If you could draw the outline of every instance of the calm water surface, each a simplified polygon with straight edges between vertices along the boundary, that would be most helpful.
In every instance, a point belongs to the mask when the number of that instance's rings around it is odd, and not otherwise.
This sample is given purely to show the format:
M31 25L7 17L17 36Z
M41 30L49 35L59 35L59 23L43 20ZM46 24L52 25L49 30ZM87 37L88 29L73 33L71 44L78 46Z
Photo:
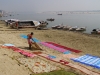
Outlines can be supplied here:
M60 15L47 13L19 13L19 15L15 14L13 14L13 16L4 17L0 18L0 20L10 19L15 18L13 19L26 20L33 20L42 21L40 20L46 21L47 18L53 18L56 20L52 22L47 22L49 23L48 27L49 27L60 24L71 26L86 27L88 28L86 29L85 33L91 33L92 29L96 28L100 28L100 14L64 14Z

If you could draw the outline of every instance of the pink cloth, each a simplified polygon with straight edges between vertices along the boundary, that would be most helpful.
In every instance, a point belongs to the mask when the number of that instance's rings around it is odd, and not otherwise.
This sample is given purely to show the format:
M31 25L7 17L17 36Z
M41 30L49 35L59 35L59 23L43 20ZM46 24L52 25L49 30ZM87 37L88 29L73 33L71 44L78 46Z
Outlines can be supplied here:
M45 42L41 42L41 44L45 46L53 49L63 53L64 52L68 51L67 50L53 45Z
M18 52L24 55L29 57L33 57L37 56L37 55L23 50L13 46L11 46L7 47L15 51L16 52Z

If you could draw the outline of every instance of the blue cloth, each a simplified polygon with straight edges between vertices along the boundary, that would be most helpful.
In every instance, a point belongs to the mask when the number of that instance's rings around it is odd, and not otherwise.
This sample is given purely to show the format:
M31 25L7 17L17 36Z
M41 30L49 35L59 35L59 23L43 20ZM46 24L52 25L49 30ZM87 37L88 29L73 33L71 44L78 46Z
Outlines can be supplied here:
M34 38L33 39L34 41L38 43L40 42L38 39Z
M27 39L27 36L25 35L20 35L22 38Z
M53 59L57 57L55 56L49 55L48 57Z
M69 51L65 51L67 52L63 52L63 54L70 54L72 52Z
M73 58L70 60L74 60L73 61L81 63L95 68L100 69L100 57L94 56L87 54L82 56L81 56L77 58Z
M34 38L32 38L35 42L39 43L40 41L38 39ZM27 39L27 36L25 35L20 35L22 38Z

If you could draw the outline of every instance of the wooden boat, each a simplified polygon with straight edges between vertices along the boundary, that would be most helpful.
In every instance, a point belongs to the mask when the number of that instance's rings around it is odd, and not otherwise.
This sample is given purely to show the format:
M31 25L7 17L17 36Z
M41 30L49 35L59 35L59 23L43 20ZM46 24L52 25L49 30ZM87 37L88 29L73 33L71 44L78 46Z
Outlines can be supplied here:
M71 27L70 26L69 31L77 31L75 30L79 27L76 26L75 27Z
M39 21L26 20L14 20L10 19L12 20L7 20L7 23L8 21L11 28L16 28L16 22L18 22L18 28L34 28L39 26L40 25L41 25Z
M40 22L36 21L30 21L26 20L24 21L18 21L18 28L35 28L35 27L40 25Z
M52 26L52 29L57 29L58 26L59 28L59 25L54 25L56 26Z
M59 14L57 15L61 15L63 14Z
M100 34L100 29L93 29L91 33L92 34Z
M63 29L64 27L62 24L58 26L57 29Z
M52 26L52 29L63 29L64 25L63 27L63 24L59 24L59 25Z
M39 21L41 25L48 25L48 22L46 21Z
M72 27L71 26L67 26L67 25L63 27L63 30L68 30Z
M77 31L86 31L86 27L80 27L75 30Z
M48 18L47 21L54 21L56 19L52 18Z

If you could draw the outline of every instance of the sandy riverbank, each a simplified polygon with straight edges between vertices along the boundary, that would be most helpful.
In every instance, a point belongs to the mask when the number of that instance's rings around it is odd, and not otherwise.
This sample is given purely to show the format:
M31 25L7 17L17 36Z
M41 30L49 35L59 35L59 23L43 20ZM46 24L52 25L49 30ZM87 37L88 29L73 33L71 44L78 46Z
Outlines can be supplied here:
M30 32L34 32L34 36L32 36L44 42L46 41L50 42L49 41L57 43L61 45L69 47L74 49L81 50L82 52L78 54L73 53L73 54L78 55L90 54L98 56L100 56L100 38L99 36L91 35L84 34L80 33L73 32L60 30L51 30L53 29L46 30L42 30L26 29L21 29L17 30L15 29L11 29L5 26L5 24L0 21L0 43L1 45L4 44L8 43L13 44L17 47L24 49L27 51L29 51L28 48L27 40L20 37L21 34L25 34L26 35L30 33ZM31 73L28 68L23 65L19 66L17 61L16 60L12 60L12 57L17 57L15 58L22 57L19 53L15 53L11 50L0 48L0 60L3 60L1 61L0 61L1 65L0 63L0 74L5 75L13 75L17 73L19 75L30 75ZM46 53L57 56L58 58L61 54L60 52L52 51L51 49L44 47L40 45L40 46L43 50L44 53ZM44 63L47 63L43 61L41 61ZM53 66L50 63L51 67ZM38 60L40 59L36 60L36 61L40 61ZM58 67L54 67L57 68L58 70ZM12 66L12 70L11 68Z

